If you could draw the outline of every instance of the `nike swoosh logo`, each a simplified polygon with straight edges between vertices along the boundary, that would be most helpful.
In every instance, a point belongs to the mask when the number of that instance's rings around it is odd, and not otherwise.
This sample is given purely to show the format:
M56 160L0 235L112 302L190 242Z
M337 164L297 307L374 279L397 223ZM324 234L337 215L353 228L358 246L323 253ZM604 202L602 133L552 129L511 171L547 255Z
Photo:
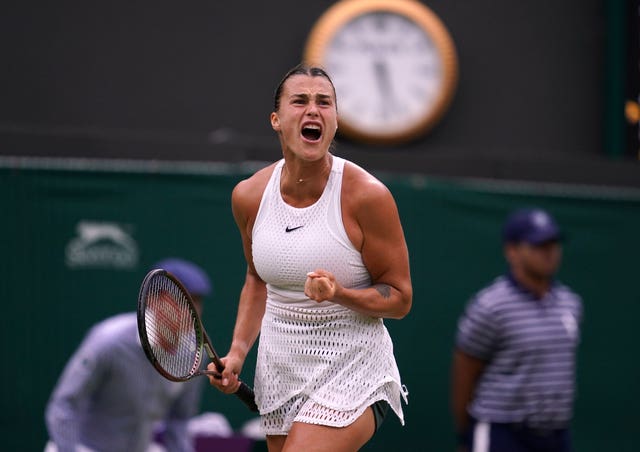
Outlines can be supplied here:
M291 232L298 229L303 227L303 225L300 226L292 227L287 226L285 230L285 232Z

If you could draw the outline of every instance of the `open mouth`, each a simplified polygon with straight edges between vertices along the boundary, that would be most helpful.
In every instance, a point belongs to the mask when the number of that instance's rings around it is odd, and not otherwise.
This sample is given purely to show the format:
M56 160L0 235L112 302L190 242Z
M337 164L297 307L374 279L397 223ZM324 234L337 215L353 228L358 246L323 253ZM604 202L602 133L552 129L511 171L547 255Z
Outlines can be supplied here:
M321 128L317 125L307 125L302 128L301 134L304 138L309 141L317 141L321 138L322 134Z

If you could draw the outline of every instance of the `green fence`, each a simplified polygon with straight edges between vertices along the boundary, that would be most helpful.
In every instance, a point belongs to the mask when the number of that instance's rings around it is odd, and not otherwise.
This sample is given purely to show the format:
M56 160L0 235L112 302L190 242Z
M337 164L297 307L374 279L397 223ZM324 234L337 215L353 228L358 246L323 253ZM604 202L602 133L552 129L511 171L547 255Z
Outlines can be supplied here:
M229 198L234 184L249 173L242 167L206 165L189 166L111 162L110 168L85 162L63 168L11 160L0 167L0 204L4 217L0 224L2 243L1 275L3 365L1 390L0 437L3 450L41 450L47 438L43 418L44 407L63 365L91 324L114 313L135 309L138 286L151 263L168 255L184 256L203 265L213 277L215 294L205 305L204 321L214 342L223 354L228 347L245 266L238 234L231 216ZM510 208L536 204L550 210L569 233L560 277L584 297L586 313L580 356L574 436L577 451L640 451L640 440L637 436L640 370L635 347L639 343L635 320L640 316L638 261L640 250L640 192L579 187L439 181L427 178L380 175L397 199L410 250L415 295L413 311L402 321L385 321L394 340L400 371L410 392L404 428L392 416L364 450L449 451L454 449L451 418L448 407L450 354L457 317L471 294L505 268L500 248L499 227ZM223 412L236 429L251 417L241 403L212 389L203 397L202 410ZM244 378L251 382L255 350L247 362Z

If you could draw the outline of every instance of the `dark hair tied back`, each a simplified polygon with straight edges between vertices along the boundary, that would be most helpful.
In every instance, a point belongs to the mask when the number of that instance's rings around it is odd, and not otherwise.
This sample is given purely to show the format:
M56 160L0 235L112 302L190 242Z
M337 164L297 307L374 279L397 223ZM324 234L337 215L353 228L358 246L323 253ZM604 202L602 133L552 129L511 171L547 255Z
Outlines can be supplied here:
M306 75L314 77L318 76L326 78L330 83L333 89L335 97L335 88L331 79L324 69L314 66L310 66L304 63L301 63L289 70L282 78L275 91L274 98L274 111L278 112L280 105L280 100L284 84L289 78L295 75Z

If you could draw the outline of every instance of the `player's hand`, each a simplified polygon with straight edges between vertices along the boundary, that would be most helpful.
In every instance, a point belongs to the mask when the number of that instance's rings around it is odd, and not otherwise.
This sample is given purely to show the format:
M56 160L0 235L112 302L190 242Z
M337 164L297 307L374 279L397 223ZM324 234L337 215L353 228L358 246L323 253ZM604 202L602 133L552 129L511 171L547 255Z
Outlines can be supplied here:
M336 281L333 274L324 270L316 270L307 274L304 290L306 296L315 301L320 302L334 299L337 291L340 287Z
M238 376L242 368L243 362L239 359L238 359L229 356L221 358L221 361L225 367L222 373L217 375L208 375L209 380L211 385L214 386L224 393L231 394L237 392L240 385L240 382ZM214 363L209 363L207 367L208 370L217 372L217 369Z

